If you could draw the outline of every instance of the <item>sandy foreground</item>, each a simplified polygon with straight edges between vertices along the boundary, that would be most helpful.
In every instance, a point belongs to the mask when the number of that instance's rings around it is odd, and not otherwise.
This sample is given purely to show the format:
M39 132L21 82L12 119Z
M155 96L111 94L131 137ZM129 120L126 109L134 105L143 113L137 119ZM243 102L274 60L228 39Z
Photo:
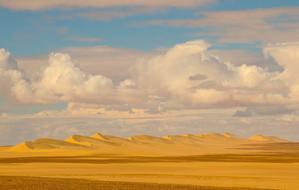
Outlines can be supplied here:
M263 189L250 188L246 188L236 187L238 188L230 187L218 187L206 186L184 185L165 184L149 183L127 182L104 181L80 180L53 178L28 177L27 177L6 176L0 178L0 185L1 189L10 190L15 190L20 189L25 190L40 189L63 190L65 189L78 190L82 189L87 190L129 190L127 189L134 190L193 190L261 190Z
M107 137L95 138L77 136L62 142L46 139L23 143L15 146L0 148L0 189L102 189L177 189L240 189L244 188L277 189L299 190L299 144L266 137L248 140L240 139L226 135L210 135L209 137L183 136L160 138L145 136L127 139Z

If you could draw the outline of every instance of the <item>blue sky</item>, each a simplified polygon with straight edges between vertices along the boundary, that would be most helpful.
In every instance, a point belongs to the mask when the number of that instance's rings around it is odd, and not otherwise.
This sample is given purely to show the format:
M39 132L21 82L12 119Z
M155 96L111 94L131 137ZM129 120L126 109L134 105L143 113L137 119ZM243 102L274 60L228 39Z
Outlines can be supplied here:
M120 8L84 8L68 9L56 8L48 10L42 10L32 11L22 10L18 11L5 8L0 8L1 35L0 36L1 47L8 49L17 56L28 56L44 54L67 47L78 46L108 45L115 47L130 48L148 51L158 48L169 47L179 43L197 38L201 38L209 40L214 40L213 36L205 35L194 35L202 30L202 28L174 27L168 26L154 26L141 23L151 20L162 19L189 19L196 18L198 14L205 12L226 11L242 10L265 9L283 7L294 7L299 6L299 2L295 0L269 0L265 1L255 0L248 1L244 0L220 0L202 7L188 9L174 8L166 8L162 10L154 11L147 13L140 13L122 18L113 18L106 20L92 20L85 18L73 16L83 12L96 11L105 12L109 12L109 9L114 11L123 10ZM234 43L236 44L223 44L219 47L227 48L252 47L252 45ZM98 38L102 40L93 42L77 41L76 38ZM74 18L63 18L67 16Z

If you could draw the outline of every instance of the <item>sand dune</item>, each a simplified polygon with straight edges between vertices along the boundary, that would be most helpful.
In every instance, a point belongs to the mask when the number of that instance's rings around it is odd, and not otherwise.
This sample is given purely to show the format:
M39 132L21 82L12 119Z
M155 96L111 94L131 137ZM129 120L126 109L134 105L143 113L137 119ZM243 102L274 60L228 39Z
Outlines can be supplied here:
M97 134L89 136L74 135L64 140L58 140L45 138L21 143L14 146L8 146L0 148L0 176L12 176L48 177L57 179L59 177L72 179L70 183L77 182L81 179L109 181L109 185L113 181L122 181L122 183L157 183L161 184L161 189L167 189L163 184L198 185L203 186L232 187L227 189L239 189L248 187L257 188L298 190L299 164L299 143L291 142L275 137L258 135L247 138L241 138L229 133L220 134L216 133L202 134L171 135L160 137L145 135L135 135L127 138ZM21 186L29 188L33 181L22 178L12 177L12 180L20 179ZM66 189L70 187L56 186L62 184L54 183L55 188ZM121 185L117 182L114 189L120 189ZM40 189L46 189L46 185L51 189L55 189L47 184ZM98 181L99 189L104 189ZM78 189L86 189L84 185ZM154 189L150 185L147 189ZM1 186L11 183L9 181ZM176 185L170 188L176 189ZM17 180L12 183L17 184Z
M167 139L158 137L157 137L146 135L140 135L136 136L133 136L128 138L131 142L147 144L168 144L172 142Z
M11 151L19 152L23 152L40 151L45 150L43 151L58 149L80 149L85 148L81 146L76 144L58 140L52 139L44 138L42 139L38 139L34 141L28 141L18 144L17 145L10 148Z
M120 145L129 143L129 140L128 139L114 136L103 135L99 133L97 133L91 136L91 137L95 139L101 140L101 141L110 143Z
M199 136L201 140L212 141L243 141L247 139L243 139L236 136L232 134L228 133L221 134L217 133L211 133L209 134L202 134L197 136Z
M287 141L277 137L258 135L253 136L247 139L238 137L232 134L226 133L222 134L216 133L191 135L193 134L181 135L171 135L162 137L158 137L146 135L137 135L126 138L104 135L97 133L91 136L87 136L75 135L68 138L63 141L59 140L45 138L32 141L27 141L8 148L7 149L11 152L53 152L58 151L67 153L69 152L80 155L85 154L112 154L135 155L189 155L212 154L217 154L248 153L253 152L257 144L262 145L272 143L287 143Z
M272 136L256 135L252 136L249 139L249 140L257 142L288 142L287 140Z
M75 135L70 137L66 139L65 138L65 142L70 142L68 143L76 144L88 147L95 147L93 148L104 146L108 146L119 145L116 143L107 141L95 138L85 136Z

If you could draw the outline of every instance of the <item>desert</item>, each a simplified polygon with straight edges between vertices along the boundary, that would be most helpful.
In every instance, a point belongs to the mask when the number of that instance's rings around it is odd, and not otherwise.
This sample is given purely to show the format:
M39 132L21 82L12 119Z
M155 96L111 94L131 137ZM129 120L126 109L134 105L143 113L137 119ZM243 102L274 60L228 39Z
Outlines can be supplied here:
M90 136L74 135L64 140L40 139L29 141L12 146L1 147L0 166L0 183L3 189L8 189L14 187L28 189L41 186L45 189L114 189L119 185L118 189L223 189L298 189L299 165L299 144L275 137L257 135L247 138L241 138L228 133L220 134L215 133L192 135L178 135L159 137L144 135L133 136L128 138L104 135L97 133ZM66 188L65 184L72 184Z
M299 190L299 0L0 0L0 190Z

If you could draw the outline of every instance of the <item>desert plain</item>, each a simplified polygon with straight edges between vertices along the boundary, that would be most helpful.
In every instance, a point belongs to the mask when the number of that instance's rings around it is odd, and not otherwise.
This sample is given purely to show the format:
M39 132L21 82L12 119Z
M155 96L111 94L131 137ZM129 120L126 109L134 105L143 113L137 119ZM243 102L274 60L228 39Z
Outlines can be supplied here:
M104 135L98 133L91 136L74 135L64 140L59 140L44 138L33 141L28 141L12 146L1 146L0 151L0 189L6 190L21 189L31 190L38 189L72 189L76 190L80 189L123 190L134 189L165 190L188 189L193 190L218 189L222 190L229 189L280 189L299 190L299 143L289 141L275 137L257 135L247 138L241 138L228 133L220 134L213 133L209 134L177 135L158 137L143 135L132 136L128 138Z

